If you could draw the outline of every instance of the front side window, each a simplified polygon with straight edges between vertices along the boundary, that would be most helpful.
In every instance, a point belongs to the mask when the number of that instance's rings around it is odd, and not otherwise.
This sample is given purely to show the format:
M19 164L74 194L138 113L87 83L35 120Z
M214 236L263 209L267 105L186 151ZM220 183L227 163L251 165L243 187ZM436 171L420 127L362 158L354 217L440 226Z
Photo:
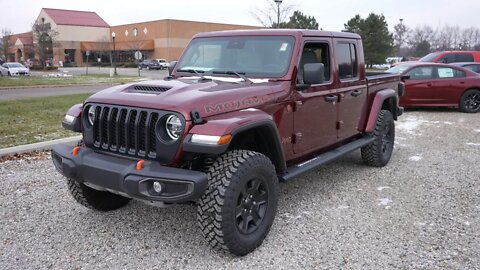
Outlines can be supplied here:
M356 50L356 46L351 43L338 43L336 46L336 52L335 54L339 72L340 79L351 79L357 77L357 69L358 63Z
M328 43L319 42L317 43L306 43L302 51L302 57L301 55L298 71L298 82L303 84L303 72L305 64L314 63L322 63L324 66L324 81L330 81L331 75L331 69L329 45Z
M234 72L245 75L249 77L283 77L287 72L289 68L295 39L291 36L236 36L234 37L221 37L199 38L193 40L187 48L182 58L178 64L176 72L189 72L193 70L206 75L223 74Z
M433 67L416 67L409 71L406 75L410 76L410 79L414 80L431 79L433 78Z

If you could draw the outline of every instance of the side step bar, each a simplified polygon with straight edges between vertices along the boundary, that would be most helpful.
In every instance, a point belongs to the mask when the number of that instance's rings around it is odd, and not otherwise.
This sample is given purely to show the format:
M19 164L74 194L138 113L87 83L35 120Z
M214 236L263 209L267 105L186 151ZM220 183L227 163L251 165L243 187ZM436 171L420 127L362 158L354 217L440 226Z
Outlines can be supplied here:
M318 167L336 159L355 150L365 146L372 143L375 139L371 136L367 136L362 138L324 153L317 156L313 158L295 165L289 167L284 175L279 176L281 181L289 181L298 176L302 174L317 168Z

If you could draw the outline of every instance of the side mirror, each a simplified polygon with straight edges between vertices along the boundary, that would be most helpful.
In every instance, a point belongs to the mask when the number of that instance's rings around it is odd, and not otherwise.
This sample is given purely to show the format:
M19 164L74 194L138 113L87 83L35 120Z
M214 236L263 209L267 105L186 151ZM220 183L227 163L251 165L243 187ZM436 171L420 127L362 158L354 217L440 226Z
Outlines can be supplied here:
M323 64L321 63L309 63L304 65L304 69L303 78L305 84L320 84L324 82L325 80L324 73L325 69Z
M171 76L178 62L179 61L171 61L168 68L169 76Z
M410 75L402 75L400 78L402 82L406 81L406 80L410 79Z

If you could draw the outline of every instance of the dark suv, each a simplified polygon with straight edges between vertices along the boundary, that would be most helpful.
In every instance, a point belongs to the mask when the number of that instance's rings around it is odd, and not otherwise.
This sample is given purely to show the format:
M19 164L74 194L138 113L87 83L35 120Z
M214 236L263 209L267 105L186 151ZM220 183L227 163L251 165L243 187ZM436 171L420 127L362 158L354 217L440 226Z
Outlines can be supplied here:
M154 69L158 70L162 68L162 67L158 61L154 59L146 59L139 63L139 64L138 68L141 69L146 68L147 70Z

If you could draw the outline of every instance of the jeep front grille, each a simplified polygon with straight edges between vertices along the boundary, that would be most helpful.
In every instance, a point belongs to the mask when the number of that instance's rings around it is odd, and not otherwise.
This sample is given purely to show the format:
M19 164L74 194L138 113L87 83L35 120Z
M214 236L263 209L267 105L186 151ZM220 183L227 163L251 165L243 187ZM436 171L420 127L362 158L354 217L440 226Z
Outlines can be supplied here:
M104 150L141 157L146 157L155 159L157 155L156 150L157 145L156 130L156 124L159 118L159 113L151 110L144 110L137 108L116 107L114 106L96 105L96 117L93 129L94 147Z

